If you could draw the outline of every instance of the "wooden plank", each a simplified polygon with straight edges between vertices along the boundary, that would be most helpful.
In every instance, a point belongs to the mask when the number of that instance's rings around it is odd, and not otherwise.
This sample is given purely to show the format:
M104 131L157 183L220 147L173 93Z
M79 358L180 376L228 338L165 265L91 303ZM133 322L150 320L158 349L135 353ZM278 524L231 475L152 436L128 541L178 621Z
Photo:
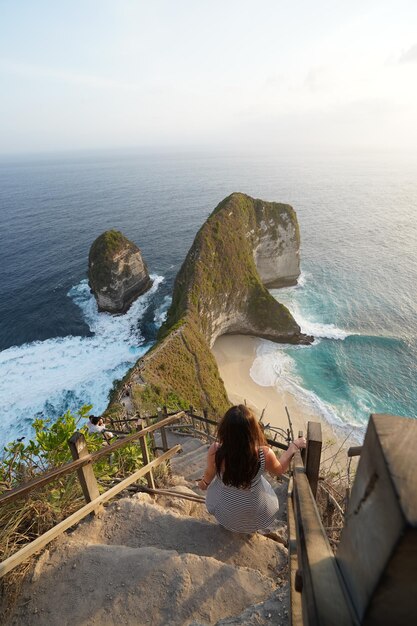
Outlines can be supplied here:
M290 586L290 626L303 626L302 607L302 597L300 592L295 590L295 583L296 573L299 568L297 552L297 546L296 527L294 514L293 495L293 478L291 477L288 484L287 501L288 544L288 554Z
M89 464L77 470L77 474L81 485L84 497L87 503L89 503L100 495L98 485L94 473L91 462ZM88 455L88 450L85 438L83 434L79 432L75 432L69 440L68 443L73 459L76 460L84 457ZM102 507L99 507L94 510L94 514L99 514Z
M291 440L292 442L294 439L294 435L292 423L288 408L285 405L285 410L287 415L289 426L289 428Z
M322 444L322 435L321 424L317 422L313 422L309 421L307 427L307 443L305 463L307 477L314 497L316 498L318 484Z
M209 437L211 436L210 431L208 415L208 411L207 409L203 409L204 421L206 433L208 436Z
M167 436L166 432L165 427L162 426L161 429L161 436L162 446L164 453L168 448Z
M90 513L98 506L109 500L142 477L148 472L150 468L155 468L172 457L181 449L181 445L176 445L161 456L154 460L147 466L143 467L92 501L39 537L7 559L0 564L0 578L40 550L62 533L85 517Z
M304 465L305 465L306 451L306 450L307 449L303 448L300 453L301 454L301 458ZM300 430L298 432L298 438L303 437L303 432L304 431Z
M417 624L417 606L416 602L417 592L417 577L416 573L417 561L417 533L415 529L408 528L400 539L391 558L388 563L368 606L363 621L363 626L379 626L383 624L397 625L406 624L410 625Z
M149 465L150 461L150 457L147 444L146 437L140 439L140 443L142 454L143 461L145 465ZM150 469L145 475L148 483L148 487L155 490L155 484L152 469ZM138 430L142 430L142 426L140 425Z
M345 523L337 553L337 559L350 594L360 617L367 625L385 623L402 623L397 617L398 599L402 598L402 611L407 611L407 623L417 623L417 607L415 600L417 589L417 565L416 544L417 522L417 477L415 469L415 451L417 447L417 420L385 415L371 415L350 498ZM393 598L393 607L389 612L385 598Z
M294 480L293 497L295 517L297 527L298 557L301 570L303 588L302 592L303 614L306 623L310 626L351 626L359 623L356 617L343 583L335 558L331 549L318 512L315 500L311 491L301 458L300 452L296 452L294 459Z
M160 430L161 434L162 447L164 452L169 448L167 440L167 436L166 431L164 426L161 426ZM165 405L163 412L165 419L168 415L166 406Z
M417 445L417 420L413 418L375 414L370 417L375 425L379 441L393 484L401 505L407 523L414 527L417 526L417 474L415 465Z
M144 436L149 433L152 433L163 425L167 425L180 419L186 414L182 411L172 415L158 423L145 428L140 431L119 440L109 446L104 447L95 453L89 454L84 457L53 469L32 480L4 493L0 497L0 506L6 504L26 495L32 491L48 484L59 478L75 471L91 462L95 462L101 458L110 454L116 450Z
M190 405L189 410L189 414L190 416L192 421L192 425L195 430L197 430L197 427L195 422L194 413L194 409L192 405Z
M360 456L363 446L353 446L349 448L347 452L347 456L350 457Z

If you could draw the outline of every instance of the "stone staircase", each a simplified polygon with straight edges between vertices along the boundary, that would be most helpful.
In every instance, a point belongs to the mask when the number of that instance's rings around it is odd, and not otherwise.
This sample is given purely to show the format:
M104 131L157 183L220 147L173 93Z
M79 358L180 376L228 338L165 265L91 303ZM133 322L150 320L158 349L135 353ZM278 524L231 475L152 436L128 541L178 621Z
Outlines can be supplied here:
M92 625L103 626L119 624L152 626L259 625L265 624L284 625L288 623L287 551L282 544L257 534L251 536L234 534L219 526L207 512L203 504L170 496L151 496L142 492L112 502L100 517L84 521L71 533L64 535L41 554L30 578L26 580L22 592L8 624L21 625ZM180 440L184 452L173 460L169 489L190 494L198 493L194 481L202 475L208 446L197 439L170 434L169 445ZM285 500L286 485L276 485L280 499ZM277 527L283 532L283 521L278 520Z

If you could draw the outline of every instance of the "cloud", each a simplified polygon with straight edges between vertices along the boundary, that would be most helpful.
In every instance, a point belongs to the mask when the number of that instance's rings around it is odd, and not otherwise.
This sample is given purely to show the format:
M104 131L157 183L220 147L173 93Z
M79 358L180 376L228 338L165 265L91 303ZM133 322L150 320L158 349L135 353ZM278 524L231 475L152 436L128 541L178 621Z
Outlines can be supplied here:
M118 81L111 78L57 69L43 66L12 62L8 60L0 59L0 71L17 76L20 76L25 78L44 79L66 83L74 85L80 85L94 88L115 89L124 89L130 91L139 91L140 87L137 84Z
M323 67L313 67L308 70L304 82L304 88L312 93L316 93L322 91L327 90L330 85L330 83L327 70Z
M404 52L403 52L398 61L399 63L416 62L417 62L417 43L410 48Z

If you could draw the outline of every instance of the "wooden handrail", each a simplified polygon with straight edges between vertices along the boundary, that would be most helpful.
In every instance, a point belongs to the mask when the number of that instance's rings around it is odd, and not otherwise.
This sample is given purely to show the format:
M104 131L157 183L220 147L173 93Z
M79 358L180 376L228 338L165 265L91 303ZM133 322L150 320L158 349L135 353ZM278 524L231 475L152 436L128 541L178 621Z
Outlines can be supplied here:
M0 495L0 506L5 505L18 499L26 496L34 490L38 489L60 478L76 471L80 469L89 463L93 463L132 442L143 437L152 432L183 418L188 412L181 411L173 414L145 428L140 431L126 436L94 453L89 454L81 459L75 460L53 469L47 472ZM218 425L216 421L197 415L193 415L194 419L214 425ZM287 445L267 439L268 444L286 450Z
M140 469L113 487L90 502L61 522L5 560L0 565L0 578L9 572L24 561L44 547L62 533L85 517L100 505L107 501L125 489L147 473L153 468L168 460L173 456L181 449L181 445L176 445L165 453Z
M302 588L302 594L303 616L308 616L307 623L311 626L315 625L319 626L351 626L359 623L347 592L334 555L332 551L319 515L315 500L310 487L300 452L296 452L293 462L293 489L292 498L297 539L298 563L300 570L298 585Z
M104 447L100 450L94 453L89 454L75 461L70 462L62 466L55 468L28 482L20 485L11 490L6 492L0 496L0 506L7 504L19 498L26 496L31 492L83 467L89 463L93 463L132 442L143 437L152 432L183 417L185 413L181 411L137 432L120 439L114 443Z
M347 454L348 457L360 456L362 452L363 446L353 446L348 449Z

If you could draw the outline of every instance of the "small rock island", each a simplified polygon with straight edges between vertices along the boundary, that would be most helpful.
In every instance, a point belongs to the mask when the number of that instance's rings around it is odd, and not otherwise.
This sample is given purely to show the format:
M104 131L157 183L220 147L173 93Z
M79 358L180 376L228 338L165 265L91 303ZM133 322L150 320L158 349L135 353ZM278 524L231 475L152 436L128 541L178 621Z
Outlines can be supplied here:
M104 231L95 241L90 248L89 257L88 277L90 287L97 301L99 311L109 312L115 314L122 314L126 312L134 300L148 290L153 285L139 247L129 240L120 232L116 230Z

